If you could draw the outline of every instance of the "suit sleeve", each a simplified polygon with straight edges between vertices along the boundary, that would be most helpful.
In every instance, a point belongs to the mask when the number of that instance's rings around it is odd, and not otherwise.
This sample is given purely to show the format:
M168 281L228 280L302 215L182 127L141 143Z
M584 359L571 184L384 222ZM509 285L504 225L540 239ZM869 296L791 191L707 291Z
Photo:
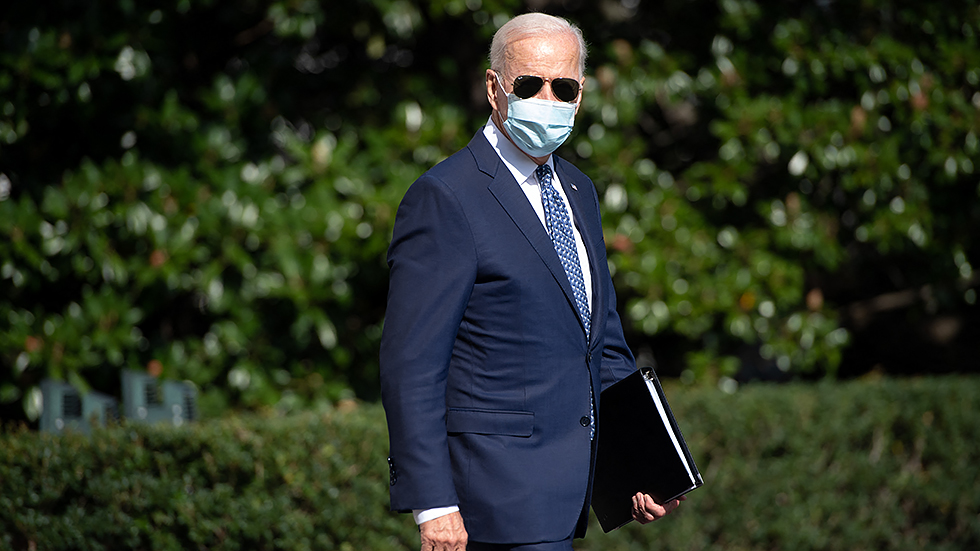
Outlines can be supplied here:
M424 175L410 187L398 209L392 240L388 253L390 281L386 315L380 351L380 367L382 398L388 425L390 445L390 483L391 509L401 511L456 505L458 501L452 477L446 430L446 386L449 366L457 331L476 278L476 256L472 235L460 204L445 183L429 175Z
M636 369L635 360L626 342L621 320L616 309L616 296L612 280L607 270L602 270L607 288L605 295L607 299L607 306L606 324L604 336L604 346L602 351L601 378L602 390L627 376Z

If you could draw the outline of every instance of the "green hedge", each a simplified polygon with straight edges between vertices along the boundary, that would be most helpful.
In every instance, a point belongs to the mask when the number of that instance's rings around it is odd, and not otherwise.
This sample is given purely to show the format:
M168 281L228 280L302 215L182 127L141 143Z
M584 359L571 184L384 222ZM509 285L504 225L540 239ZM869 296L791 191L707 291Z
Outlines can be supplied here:
M578 550L700 549L863 550L980 549L980 495L974 487L980 476L980 426L973 418L980 404L980 378L952 378L864 381L841 384L750 386L729 395L716 390L668 387L667 391L706 482L673 516L648 526L631 526L607 536L595 525L586 539L575 543ZM417 549L417 532L409 516L387 511L386 435L381 407L346 403L351 407L279 417L246 416L180 428L126 425L97 432L91 439L75 435L55 436L15 428L0 435L0 547L19 549Z
M99 431L91 439L77 435L56 436L14 429L0 438L0 548L29 549L290 549L400 549L413 537L409 523L387 511L386 435L380 408L367 407L348 412L307 413L285 417L247 417L207 422L183 428L131 424Z

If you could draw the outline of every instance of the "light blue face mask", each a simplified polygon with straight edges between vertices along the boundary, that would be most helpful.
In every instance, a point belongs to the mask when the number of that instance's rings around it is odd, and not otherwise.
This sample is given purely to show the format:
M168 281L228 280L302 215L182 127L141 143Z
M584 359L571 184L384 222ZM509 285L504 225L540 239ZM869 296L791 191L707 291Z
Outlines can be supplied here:
M512 93L507 95L508 103L507 117L503 122L504 129L519 148L532 157L544 157L556 150L569 136L573 127L577 104L531 98L521 99ZM498 74L497 82L503 90Z

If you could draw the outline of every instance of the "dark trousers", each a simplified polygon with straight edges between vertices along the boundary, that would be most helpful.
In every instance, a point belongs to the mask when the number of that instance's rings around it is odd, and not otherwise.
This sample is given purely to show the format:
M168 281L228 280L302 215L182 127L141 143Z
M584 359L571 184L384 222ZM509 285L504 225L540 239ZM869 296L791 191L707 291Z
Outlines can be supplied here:
M492 544L470 541L467 546L467 551L573 551L572 544L572 538L557 542L550 542L530 544Z

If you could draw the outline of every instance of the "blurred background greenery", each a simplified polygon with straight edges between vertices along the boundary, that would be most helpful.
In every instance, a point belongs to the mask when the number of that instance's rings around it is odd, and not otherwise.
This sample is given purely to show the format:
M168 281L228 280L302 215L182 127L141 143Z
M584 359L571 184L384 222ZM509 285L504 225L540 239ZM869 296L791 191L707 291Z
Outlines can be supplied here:
M535 9L567 17L581 26L590 45L589 78L574 134L559 152L593 178L603 203L605 236L629 340L642 363L657 362L661 373L689 384L733 390L746 381L977 371L980 196L977 173L980 96L980 9L976 1L622 0L359 0L351 1L275 0L144 2L8 2L0 11L0 409L4 419L37 420L42 378L53 377L118 396L120 369L134 368L196 383L205 416L235 408L290 411L348 398L377 399L377 346L384 318L387 272L384 258L398 201L417 175L465 144L488 116L482 78L490 36L513 14Z

